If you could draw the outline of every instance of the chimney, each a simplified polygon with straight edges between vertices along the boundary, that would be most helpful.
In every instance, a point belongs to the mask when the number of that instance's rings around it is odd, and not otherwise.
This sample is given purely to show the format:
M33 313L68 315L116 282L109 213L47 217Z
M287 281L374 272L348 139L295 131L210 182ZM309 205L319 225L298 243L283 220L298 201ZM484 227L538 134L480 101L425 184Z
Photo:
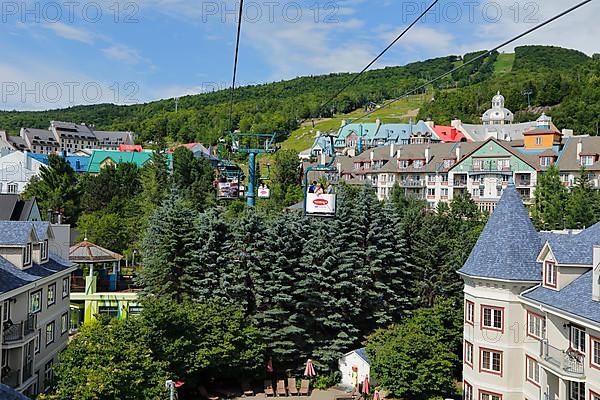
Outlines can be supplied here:
M581 156L580 156L583 151L583 146L582 141L583 140L579 139L577 145L576 153L578 162L581 158Z
M381 121L378 117L376 120L376 125L379 126L381 125Z
M371 150L370 153L370 159L371 163L373 162L374 158L374 150Z
M339 174L341 174L342 170L342 166L340 162L339 161L336 165L337 169Z
M451 122L451 126L455 128L457 128L462 125L462 121L459 119L453 119Z
M47 221L52 224L53 222L53 211L52 209L48 209L47 214Z
M594 246L593 251L593 268L592 297L594 301L600 302L600 246Z
M461 147L458 143L455 149L455 154L457 162L460 161L461 153Z
M561 134L562 132L563 137L570 137L574 135L574 133L572 129L564 129L563 127Z
M347 125L347 121L346 119L342 119L341 123L341 127L343 127Z
M425 149L425 164L429 163L430 157L430 146L427 146Z
M393 142L390 144L390 148L389 155L390 159L394 157L395 153L395 144Z
M434 128L435 124L433 123L435 122L429 119L424 123L430 128Z
M401 155L401 153L402 147L398 148L398 149L396 153L396 158L399 159L400 159Z

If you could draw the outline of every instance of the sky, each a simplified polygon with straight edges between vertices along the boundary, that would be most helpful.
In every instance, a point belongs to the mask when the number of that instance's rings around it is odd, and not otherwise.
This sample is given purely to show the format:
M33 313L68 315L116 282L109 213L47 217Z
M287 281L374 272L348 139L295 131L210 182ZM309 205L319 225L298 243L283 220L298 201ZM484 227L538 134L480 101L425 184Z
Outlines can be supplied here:
M42 110L82 104L104 103L131 104L227 88L231 81L239 1L155 0L132 1L112 0L3 1L0 5L1 30L0 35L0 110ZM297 76L359 71L413 21L432 0L263 0L255 1L245 0L238 68L238 84L257 84L293 78ZM517 1L513 0L482 1L470 0L458 1L440 0L438 4L405 35L373 68L400 65L429 58L490 48L575 4L578 0ZM595 21L600 12L600 0L596 0L502 50L509 52L516 46L526 44L547 44L578 49L590 55L600 51L597 39L600 35L600 25Z

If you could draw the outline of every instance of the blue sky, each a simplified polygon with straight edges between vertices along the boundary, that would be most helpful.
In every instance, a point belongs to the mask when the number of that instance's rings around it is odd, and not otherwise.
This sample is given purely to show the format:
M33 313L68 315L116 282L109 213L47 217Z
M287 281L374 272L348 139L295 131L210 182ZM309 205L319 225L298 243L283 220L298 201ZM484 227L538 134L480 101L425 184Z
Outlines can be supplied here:
M230 83L236 20L234 1L145 0L140 2L114 0L78 1L2 2L0 45L1 109L42 109L101 102L128 104L228 87ZM407 25L426 2L418 1L364 0L246 1L239 64L239 83L262 83L305 75L360 70ZM485 1L441 1L438 6L413 28L376 66L399 65L432 57L488 48L567 7L576 1L552 0L519 3L513 0ZM593 3L518 43L551 44L580 49L589 54L600 51L597 40L600 30L592 18L600 14L600 4Z

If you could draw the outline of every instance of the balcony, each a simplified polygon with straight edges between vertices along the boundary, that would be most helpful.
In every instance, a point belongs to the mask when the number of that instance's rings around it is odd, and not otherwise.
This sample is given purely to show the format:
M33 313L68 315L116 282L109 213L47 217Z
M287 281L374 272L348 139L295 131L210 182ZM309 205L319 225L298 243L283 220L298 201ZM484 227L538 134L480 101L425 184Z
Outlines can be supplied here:
M21 322L7 326L5 327L3 335L3 343L6 344L17 342L22 340L34 332L36 328L36 315L31 314L33 315L29 315L27 319Z
M414 187L421 188L425 187L425 181L423 180L404 179L399 181L399 185L402 187Z
M453 182L453 186L456 187L466 187L467 185L467 180L454 180Z
M584 360L585 356L583 354L570 350L565 351L552 346L549 344L547 339L543 339L540 343L540 352L541 362L552 370L566 378L584 378Z
M478 173L483 174L487 173L504 174L511 174L512 176L512 172L510 167L506 167L493 165L489 165L481 166L473 165L470 169L469 173L473 174L477 174Z

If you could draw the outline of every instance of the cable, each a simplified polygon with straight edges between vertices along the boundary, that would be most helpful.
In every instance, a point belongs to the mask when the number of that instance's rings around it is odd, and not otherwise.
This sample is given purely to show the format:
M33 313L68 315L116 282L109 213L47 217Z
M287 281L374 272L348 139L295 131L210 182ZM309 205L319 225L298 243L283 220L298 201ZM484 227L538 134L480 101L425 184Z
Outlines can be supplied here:
M323 109L329 104L350 86L380 58L401 38L434 6L440 1L438 0L434 0L429 7L422 12L417 18L398 35L395 39L368 64L356 75L345 85L333 96L319 107L319 109Z
M423 84L384 104L378 109L369 111L362 116L352 120L353 123L362 119L388 106L441 79L466 66L476 61L521 38L566 15L588 3L589 3L593 0L585 0L541 23L510 39L472 59L454 68Z
M232 132L233 130L233 106L235 86L236 80L239 49L241 30L243 10L243 0L240 0L240 5L237 30L237 35L235 51L234 64L233 72L232 85L230 95L229 123L229 126Z

